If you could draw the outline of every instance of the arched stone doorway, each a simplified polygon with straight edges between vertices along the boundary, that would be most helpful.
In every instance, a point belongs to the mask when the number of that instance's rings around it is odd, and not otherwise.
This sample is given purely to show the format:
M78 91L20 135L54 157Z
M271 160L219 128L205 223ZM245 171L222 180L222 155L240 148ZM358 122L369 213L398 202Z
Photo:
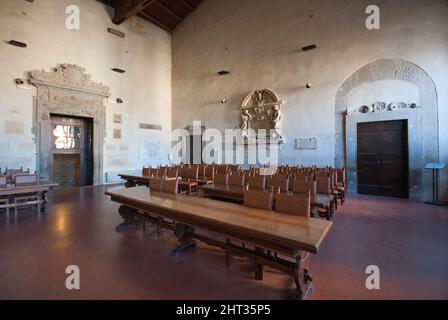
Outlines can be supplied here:
M366 122L400 120L407 120L409 125L409 190L410 198L421 200L428 197L431 192L432 177L430 173L423 170L424 164L428 162L439 162L438 115L438 105L437 92L434 82L426 72L418 66L410 62L398 59L382 59L366 65L355 72L345 80L338 90L335 99L335 166L347 168L347 185L349 193L357 193L356 133L356 123ZM372 105L368 104L354 107L349 105L349 96L351 92L362 85L369 84L387 80L393 80L405 82L417 87L419 100L414 103L406 103L409 101L377 101L378 103Z

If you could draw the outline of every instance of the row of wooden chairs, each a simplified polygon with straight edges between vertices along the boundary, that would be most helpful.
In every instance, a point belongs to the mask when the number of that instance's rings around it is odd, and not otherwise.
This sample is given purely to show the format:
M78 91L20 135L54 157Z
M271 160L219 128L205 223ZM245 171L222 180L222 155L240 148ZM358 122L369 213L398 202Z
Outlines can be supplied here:
M306 192L293 194L281 193L265 192L257 190L248 190L244 192L244 205L247 207L269 210L275 209L276 212L282 213L310 218L311 212L311 194L310 190L304 191Z

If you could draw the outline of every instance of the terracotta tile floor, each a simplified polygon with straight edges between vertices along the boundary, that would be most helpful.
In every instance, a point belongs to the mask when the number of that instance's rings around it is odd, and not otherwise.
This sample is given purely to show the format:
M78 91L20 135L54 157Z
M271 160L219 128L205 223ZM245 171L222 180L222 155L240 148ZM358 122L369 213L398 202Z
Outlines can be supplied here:
M51 203L48 215L39 215L30 210L20 211L18 215L0 213L0 299L231 299L288 299L294 286L292 279L274 270L267 270L264 282L254 281L251 263L244 259L235 259L231 269L225 268L225 255L219 250L203 245L175 259L169 257L169 253L176 245L176 238L167 230L158 240L152 228L144 234L140 227L117 233L113 229L122 221L117 213L118 205L109 201L104 194L106 187L93 187L59 192L50 196ZM365 197L350 197L347 203L336 213L334 227L317 256L312 257L310 268L314 277L315 289L310 299L448 299L448 209L402 200ZM72 264L79 266L81 271L81 291L69 291L65 289L65 267ZM381 291L368 291L365 287L367 265L378 265L381 270Z

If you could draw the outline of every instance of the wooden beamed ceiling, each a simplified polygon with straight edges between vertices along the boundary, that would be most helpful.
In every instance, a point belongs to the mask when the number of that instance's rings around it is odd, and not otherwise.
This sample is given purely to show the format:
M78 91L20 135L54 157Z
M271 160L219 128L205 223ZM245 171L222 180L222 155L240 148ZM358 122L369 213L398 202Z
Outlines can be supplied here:
M202 0L97 0L113 7L115 11L113 22L118 25L137 15L155 24L169 32L173 32L177 25L183 21L191 12L195 10Z

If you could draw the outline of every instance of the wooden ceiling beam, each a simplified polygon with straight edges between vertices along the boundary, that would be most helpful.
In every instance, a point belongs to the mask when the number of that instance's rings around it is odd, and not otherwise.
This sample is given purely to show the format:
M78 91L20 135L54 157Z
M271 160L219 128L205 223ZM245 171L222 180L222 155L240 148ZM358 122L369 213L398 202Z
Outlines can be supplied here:
M160 27L166 31L170 32L171 34L173 31L173 29L167 26L163 23L157 20L146 13L147 12L142 11L138 14L141 16L155 24Z
M180 0L180 1L190 12L194 11L195 8L193 7L188 3L184 0Z
M125 0L117 3L115 10L115 15L113 19L113 23L118 25L121 24L132 17L142 12L147 7L156 2L156 0Z
M182 18L170 9L167 7L162 3L158 1L154 2L164 11L174 18L179 22L182 22L183 20Z

